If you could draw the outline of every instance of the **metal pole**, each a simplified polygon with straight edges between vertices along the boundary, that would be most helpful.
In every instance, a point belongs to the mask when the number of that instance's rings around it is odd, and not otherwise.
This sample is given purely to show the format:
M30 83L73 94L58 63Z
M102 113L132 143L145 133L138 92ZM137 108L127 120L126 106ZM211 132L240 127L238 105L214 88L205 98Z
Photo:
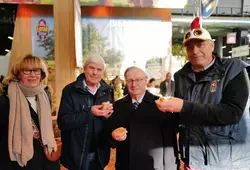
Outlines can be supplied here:
M199 4L199 8L200 16L199 14L200 20L200 25L202 29L202 0L198 0L201 2L199 2L200 6Z

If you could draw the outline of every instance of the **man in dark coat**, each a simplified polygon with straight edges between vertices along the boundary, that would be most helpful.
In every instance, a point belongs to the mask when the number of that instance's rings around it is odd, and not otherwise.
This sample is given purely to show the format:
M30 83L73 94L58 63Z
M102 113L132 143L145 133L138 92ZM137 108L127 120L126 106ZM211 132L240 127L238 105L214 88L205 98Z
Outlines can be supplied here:
M160 83L160 94L163 96L174 96L174 93L175 85L173 80L171 80L171 74L172 73L168 72L166 74L166 79Z
M131 67L126 70L124 75L128 91L128 95L114 103L114 112L111 119L111 126L112 137L116 142L113 144L117 147L116 156L116 170L175 170L176 168L173 144L176 139L174 128L174 119L173 115L166 115L162 112L158 110L154 102L158 97L146 91L147 77L144 71L136 67Z
M209 33L206 29L200 27L199 23L199 18L196 18L191 25L191 29L184 35L183 45L186 49L187 57L189 61L184 67L175 74L175 97L170 97L161 102L156 102L160 110L170 112L175 112L180 118L180 149L181 157L185 165L185 170L244 170L249 169L250 161L250 123L248 97L249 97L249 80L245 69L247 64L237 59L222 59L212 54L214 47L214 43Z
M63 90L57 121L61 131L62 145L62 150L61 163L67 168L71 170L103 170L109 161L110 149L108 140L109 136L105 129L107 125L107 120L113 111L113 107L111 103L114 101L113 91L111 87L101 80L105 66L104 60L99 56L87 58L84 65L84 74L79 75L76 81L66 86Z

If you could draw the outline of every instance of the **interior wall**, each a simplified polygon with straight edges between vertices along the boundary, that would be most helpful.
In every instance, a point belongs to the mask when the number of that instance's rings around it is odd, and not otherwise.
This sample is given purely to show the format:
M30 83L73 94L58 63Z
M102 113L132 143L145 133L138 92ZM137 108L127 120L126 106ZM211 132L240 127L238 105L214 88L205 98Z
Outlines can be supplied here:
M15 26L14 33L14 39L12 43L12 49L11 60L10 64L19 57L24 55L28 53L32 53L32 48L31 25L31 20L32 16L53 16L53 6L45 5L31 5L19 4L18 9ZM159 18L163 21L171 21L171 9L151 8L133 8L111 7L85 7L84 5L81 9L82 16L97 17L121 17L126 18L124 17L135 18Z
M32 29L31 31L32 17L35 16L53 16L53 6L45 5L31 5L19 4L18 9L14 33L11 52L10 65L19 57L23 57L24 55L32 53ZM151 8L133 8L111 7L89 7L83 6L85 7L81 7L81 15L89 17L118 17L127 18L125 17L132 18L160 18L164 22L169 22L171 19L171 9ZM56 105L58 105L61 97L61 91L64 86L72 81L72 76L65 76L63 83L60 81L55 81L53 87L61 87L53 91L58 91L58 94L54 96L56 96ZM59 54L60 59L60 63L55 63L55 67L61 68L62 69L66 69L69 75L75 74L75 68L68 64L68 57L62 58L66 56L60 56ZM68 15L66 14L62 15L58 15L55 17L61 17L64 19L59 21L65 20L65 18L69 19L70 17L65 17ZM75 54L69 57L73 58L71 62L75 61ZM65 23L70 23L69 21ZM55 28L55 32L57 31ZM72 46L68 46L69 48ZM55 60L59 60L58 58Z

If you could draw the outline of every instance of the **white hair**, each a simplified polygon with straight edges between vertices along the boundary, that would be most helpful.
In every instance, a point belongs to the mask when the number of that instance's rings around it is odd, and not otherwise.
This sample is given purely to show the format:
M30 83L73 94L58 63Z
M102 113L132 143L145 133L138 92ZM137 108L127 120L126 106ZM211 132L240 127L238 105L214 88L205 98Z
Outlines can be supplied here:
M136 69L137 70L139 70L144 73L147 80L148 80L149 76L148 76L147 72L146 72L142 69L138 67L134 66L130 66L132 67L129 67L125 70L124 75L125 79L126 77L126 75L128 71Z
M104 60L101 56L97 55L92 55L90 56L86 59L84 63L84 67L86 67L88 64L93 63L104 65L103 66L105 70L106 65Z

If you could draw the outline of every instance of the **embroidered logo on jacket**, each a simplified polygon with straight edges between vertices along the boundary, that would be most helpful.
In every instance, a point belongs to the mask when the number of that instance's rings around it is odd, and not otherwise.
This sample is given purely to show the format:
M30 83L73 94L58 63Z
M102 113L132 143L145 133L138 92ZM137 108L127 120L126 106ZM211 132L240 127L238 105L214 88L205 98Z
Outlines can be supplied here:
M217 80L213 80L210 87L210 92L215 92L217 89Z

